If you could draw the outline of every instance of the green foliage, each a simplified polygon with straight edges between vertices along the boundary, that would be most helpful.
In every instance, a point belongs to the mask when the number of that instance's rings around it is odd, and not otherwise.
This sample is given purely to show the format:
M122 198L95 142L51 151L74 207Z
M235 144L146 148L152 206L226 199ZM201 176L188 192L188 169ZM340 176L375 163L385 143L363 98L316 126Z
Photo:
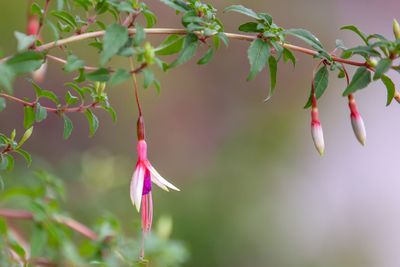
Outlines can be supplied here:
M364 88L368 86L371 82L371 74L369 70L365 67L361 67L359 68L358 68L351 81L343 93L343 96L346 96L356 91Z
M323 65L317 72L315 75L313 82L314 89L316 98L319 99L324 93L327 88L329 79L329 73L328 69L326 65ZM304 108L308 108L311 107L312 101L312 91L311 89L309 98Z

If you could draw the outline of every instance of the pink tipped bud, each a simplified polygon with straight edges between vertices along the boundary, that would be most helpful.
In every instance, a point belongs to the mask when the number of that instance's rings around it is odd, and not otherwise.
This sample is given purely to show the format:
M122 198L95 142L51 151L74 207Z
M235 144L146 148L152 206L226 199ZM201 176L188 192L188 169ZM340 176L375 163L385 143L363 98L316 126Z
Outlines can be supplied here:
M33 72L32 73L32 77L35 82L40 83L44 81L47 71L47 61L43 63L41 67Z
M312 137L315 147L321 156L323 156L325 148L323 132L321 124L318 117L318 109L316 108L312 108L312 112L311 131Z
M361 145L365 146L366 142L366 132L364 123L362 118L358 111L357 105L353 96L354 95L349 95L349 106L351 113L350 118L351 116L351 122L354 133L357 139L360 143Z
M28 18L27 29L27 35L36 35L38 31L39 27L39 21L37 17L35 16L31 16Z
M351 114L351 122L354 133L358 141L359 141L361 145L365 146L366 142L366 132L364 123L362 117L358 113L356 114Z
M400 104L400 93L397 91L395 91L394 99Z

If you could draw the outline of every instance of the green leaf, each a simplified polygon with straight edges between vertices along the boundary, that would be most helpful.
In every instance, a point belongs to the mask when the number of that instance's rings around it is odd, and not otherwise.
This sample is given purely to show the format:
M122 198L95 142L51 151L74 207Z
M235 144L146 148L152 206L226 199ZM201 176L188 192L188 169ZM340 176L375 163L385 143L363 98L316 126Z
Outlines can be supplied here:
M114 86L123 82L131 77L131 75L127 70L123 69L119 69L115 71L115 72L111 77L109 83L112 86Z
M31 253L31 257L35 258L36 257L42 256L45 248L46 248L48 236L47 233L40 224L35 224L32 229L31 237L30 241Z
M286 63L289 59L292 63L294 67L296 64L296 59L294 55L289 49L285 48L283 50L283 58Z
M369 70L365 67L361 67L359 68L358 68L351 81L349 85L345 90L343 93L343 96L346 96L356 91L364 88L368 86L371 81L371 74Z
M144 40L145 40L146 36L144 29L140 24L136 23L135 30L136 28L136 32L133 39L133 45L136 46L140 46Z
M258 15L257 13L252 10L241 5L233 5L224 9L224 12L235 12L243 14L250 17L254 18L258 20L261 19Z
M110 114L112 118L112 121L115 123L117 120L117 116L115 110L110 106L101 106L104 110Z
M272 96L275 90L276 85L277 69L277 60L272 56L270 56L268 60L269 64L270 78L270 96Z
M0 97L0 112L4 110L6 107L6 100L4 98Z
M185 13L185 12L189 10L189 6L188 5L185 1L179 0L159 0L163 3L169 6L177 11Z
M51 14L56 17L61 21L69 25L72 29L76 29L77 27L77 23L75 19L72 15L65 11L59 10L61 11L52 11Z
M26 151L20 148L16 149L15 152L17 152L19 154L26 160L28 167L30 166L32 162L32 158L30 154Z
M58 98L55 94L54 92L42 89L40 86L33 82L31 82L33 87L34 87L36 93L36 97L39 98L46 98L50 100L56 104L60 104L60 100Z
M314 83L315 95L318 100L324 93L327 88L329 80L329 73L328 69L326 65L325 65L319 69L315 75L314 79ZM312 92L311 90L310 95L308 101L304 107L304 108L308 108L311 107L312 101Z
M36 122L40 122L47 118L47 112L46 108L42 107L39 102L37 102L35 108L36 109L35 114L35 120Z
M318 38L313 35L312 33L306 30L302 29L290 29L283 31L282 34L286 34L291 35L302 40L313 47L314 48L318 50L323 50L323 47Z
M25 106L24 109L24 128L27 129L31 127L35 121L35 112L33 107L29 106Z
M250 65L250 72L247 78L248 81L254 79L254 78L264 67L265 66L270 55L270 46L265 42L260 39L255 39L251 44L248 50L248 57Z
M74 96L69 92L71 91L67 91L66 95L65 96L65 100L67 105L71 105L75 104L79 101L78 97Z
M15 78L15 74L11 68L5 64L0 64L0 84L1 88L5 89L7 92L11 94L13 90L12 85L13 83Z
M259 32L262 30L258 29L258 23L254 22L247 22L249 23L245 23L239 26L239 31L246 32Z
M40 53L35 52L31 51L27 51L19 54L13 56L13 57L6 61L7 66L11 67L12 72L16 74L22 74L31 72L38 69L43 63L43 55Z
M155 78L154 73L149 69L145 69L143 70L144 80L144 88L148 88L153 82Z
M368 45L368 41L366 35L357 28L356 26L352 25L347 25L342 27L339 29L344 30L348 30L352 31L358 35L365 43L367 45Z
M382 82L383 82L387 89L387 102L386 104L387 106L390 105L395 95L395 85L391 79L385 75L382 75L381 78Z
M205 54L204 53L203 57L198 60L197 64L201 65L206 64L212 59L214 52L213 48L209 48Z
M182 49L184 41L184 37L182 36L175 35L171 35L164 39L163 42L156 48L155 49L155 53L158 55L169 55L177 53Z
M64 70L67 72L72 72L79 69L84 67L85 66L85 62L81 59L74 55L69 55L67 58L67 62L64 67Z
M36 36L32 35L27 35L23 33L19 32L14 32L14 34L17 40L17 48L18 52L20 52L28 48L35 42L36 38Z
M14 157L12 155L8 154L3 157L3 160L6 159L5 161L6 165L5 166L5 170L9 171L13 170L14 166Z
M189 60L195 55L198 45L198 38L196 34L190 33L185 38L184 42L184 46L181 53L179 55L177 59L170 64L168 68L172 68L185 63Z
M157 18L155 14L149 10L147 9L142 12L145 18L147 24L146 27L149 28L153 27L157 22Z
M104 68L101 68L93 72L91 72L86 74L87 79L91 80L92 81L106 82L108 81L110 77L109 72L108 70Z
M68 139L70 136L72 132L73 128L73 124L71 120L64 114L63 113L64 126L63 137L64 139Z
M100 56L100 64L103 65L108 62L111 58L113 56L128 42L128 32L127 28L115 23L107 27L103 41L103 49Z
M391 68L392 60L388 58L383 58L385 59L380 60L377 65L375 71L375 73L373 77L373 80L377 80L381 78L384 73L385 73Z
M95 133L97 130L99 126L99 121L98 119L93 113L90 109L86 109L85 114L86 117L88 121L89 125L89 136L92 137Z

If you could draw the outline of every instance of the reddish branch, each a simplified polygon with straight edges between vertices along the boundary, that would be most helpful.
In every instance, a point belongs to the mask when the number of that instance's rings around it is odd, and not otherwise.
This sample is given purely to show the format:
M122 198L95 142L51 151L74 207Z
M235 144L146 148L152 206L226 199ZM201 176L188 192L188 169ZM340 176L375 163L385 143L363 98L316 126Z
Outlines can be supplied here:
M49 112L52 112L58 114L62 113L83 112L88 109L91 108L95 108L97 107L99 103L97 102L93 102L93 103L86 105L80 105L82 106L67 108L69 107L54 108L42 106ZM36 101L32 102L26 101L22 99L18 98L14 96L3 93L0 93L0 97L2 97L7 99L21 104L25 106L35 107L37 103Z
M91 240L98 240L99 238L97 234L86 226L79 222L73 219L62 216L56 216L53 220L68 227L86 237ZM2 217L8 219L31 220L33 220L34 217L32 213L27 211L22 210L6 209L0 209L0 217Z

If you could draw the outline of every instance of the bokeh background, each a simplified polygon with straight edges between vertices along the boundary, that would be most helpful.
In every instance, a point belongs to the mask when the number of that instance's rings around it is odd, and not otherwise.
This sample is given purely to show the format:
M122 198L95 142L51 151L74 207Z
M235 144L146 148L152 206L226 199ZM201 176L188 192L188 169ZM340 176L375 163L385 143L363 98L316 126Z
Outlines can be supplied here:
M146 121L150 158L162 174L183 190L169 193L154 189L155 217L170 215L174 222L173 237L184 241L192 255L186 266L321 267L400 267L400 207L399 144L398 140L400 107L395 104L385 108L386 91L381 83L375 83L355 95L368 130L367 147L361 147L353 136L346 99L340 96L345 85L331 74L328 91L320 101L320 112L325 134L326 154L322 159L314 149L311 139L309 111L301 109L307 98L314 60L301 54L295 69L289 64L280 64L277 92L269 102L262 103L267 94L268 75L265 71L253 82L245 82L248 71L246 51L249 43L232 41L228 48L222 48L211 63L205 66L197 66L194 60L166 74L160 73L162 88L160 97L152 88L141 91ZM71 138L65 142L62 138L63 122L54 115L35 127L35 133L26 148L35 155L32 168L47 168L65 180L69 196L64 208L78 219L89 224L106 211L110 211L120 219L128 233L135 236L139 217L129 201L129 183L136 159L135 125L137 116L131 83L110 89L111 102L118 113L118 122L114 125L107 114L100 113L100 128L94 138L88 138L88 126L82 115L72 115L75 127ZM306 28L316 34L329 50L333 48L337 37L350 46L361 43L354 34L338 31L342 25L355 24L368 33L381 33L391 37L391 22L393 18L400 19L398 0L373 1L313 0L291 1L287 0L241 1L213 0L227 31L234 31L246 18L237 14L222 14L221 9L232 4L244 4L256 10L270 12L278 24L284 27ZM5 54L12 53L15 48L14 30L25 31L26 1L0 1L0 47ZM1 132L9 132L14 128L22 132L22 106L10 103L0 117ZM50 62L49 73L43 87L63 95L66 89L62 84L72 79L62 72L59 65ZM179 16L158 1L146 1L159 17L158 27L180 27ZM24 182L24 173L30 171L20 159L17 173L5 175L5 187ZM22 78L16 83L15 92L19 97L33 95L33 88ZM87 52L84 45L74 45L78 55L84 56L87 62L97 63L97 55ZM127 62L118 60L113 63L125 66ZM155 45L161 39L150 37ZM51 36L49 32L43 37L48 40Z

